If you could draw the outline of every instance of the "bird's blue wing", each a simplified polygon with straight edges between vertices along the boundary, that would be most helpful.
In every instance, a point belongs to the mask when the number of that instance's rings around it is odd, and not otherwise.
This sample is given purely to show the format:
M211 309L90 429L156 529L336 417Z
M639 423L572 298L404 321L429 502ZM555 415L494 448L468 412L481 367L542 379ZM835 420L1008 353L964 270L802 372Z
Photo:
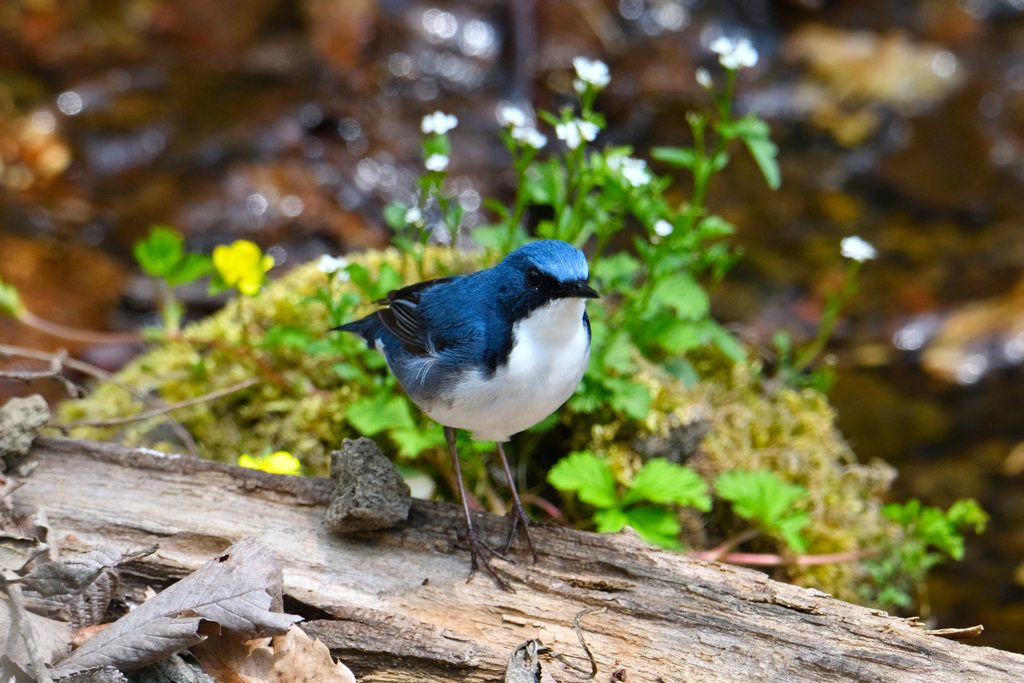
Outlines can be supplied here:
M373 314L384 328L401 341L401 345L414 355L427 355L430 351L430 337L428 327L424 322L423 315L420 309L420 298L424 291L437 287L443 287L446 283L450 283L456 278L440 278L436 280L431 280L388 292L386 297L374 303L386 304L388 308L383 308ZM348 332L357 332L353 328Z

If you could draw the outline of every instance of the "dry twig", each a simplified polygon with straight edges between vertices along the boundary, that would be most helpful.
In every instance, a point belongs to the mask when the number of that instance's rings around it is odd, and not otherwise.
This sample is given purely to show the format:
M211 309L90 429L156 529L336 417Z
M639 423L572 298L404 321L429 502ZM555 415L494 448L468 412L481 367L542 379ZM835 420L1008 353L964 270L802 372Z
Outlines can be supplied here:
M251 378L222 389L191 399L169 404L130 416L119 418L84 420L68 423L50 425L63 431L81 427L105 427L126 424L162 415L178 409L188 407L220 398L257 384L260 380Z
M50 366L48 370L42 371L22 371L0 370L0 378L17 380L25 382L30 382L45 379L52 379L63 384L66 391L71 398L79 398L82 394L82 389L63 375L63 366L67 360L67 351L62 350L49 359Z
M67 340L92 344L131 343L143 341L143 336L136 332L120 333L113 333L79 329L65 326L39 317L28 311L23 311L16 319L26 325L50 335Z
M110 382L129 393L138 400L146 404L157 407L164 406L163 402L134 387L118 380L115 375L86 362L68 357L65 351L54 353L14 346L0 344L0 358L13 357L27 358L51 363L51 368L54 361L59 361L61 368L65 367L106 382ZM198 447L193 437L183 425L168 414L165 418L177 437L183 442L190 455L200 457Z

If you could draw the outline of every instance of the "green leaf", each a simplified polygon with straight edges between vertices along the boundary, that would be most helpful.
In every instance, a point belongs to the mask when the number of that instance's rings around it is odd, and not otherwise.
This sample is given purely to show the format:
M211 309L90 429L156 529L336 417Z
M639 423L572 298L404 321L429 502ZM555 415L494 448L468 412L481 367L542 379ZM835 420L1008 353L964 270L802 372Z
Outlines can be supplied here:
M700 233L709 237L714 237L732 234L735 232L735 226L721 217L716 215L711 215L702 219L697 225L697 229Z
M803 486L783 482L775 473L765 470L750 471L738 470L730 470L719 475L714 482L714 488L719 496L732 502L734 511L743 518L756 519L768 524L773 524L790 510L794 502L806 496L807 492Z
M655 287L653 293L654 298L663 303L674 308L680 317L696 320L707 316L710 303L706 292L691 276L685 273L675 273L659 282Z
M593 266L593 276L602 283L602 289L606 292L613 290L618 291L624 291L633 286L636 274L641 267L640 261L624 252L618 252L614 255L599 259Z
M426 428L401 428L392 430L391 435L392 440L398 445L400 455L406 458L415 458L425 451L436 448L445 444L445 439L441 425L433 424Z
M681 353L701 346L707 341L703 326L690 320L669 319L660 321L649 327L649 339L655 342L668 352L674 354Z
M613 409L635 419L644 419L648 415L652 398L648 389L644 385L637 383L631 379L612 377L607 377L602 380L602 384L612 393L608 400Z
M777 161L778 147L769 138L751 137L743 137L744 141L748 149L761 171L770 189L777 190L781 184L781 171Z
M356 285L365 296L372 299L376 297L375 293L376 289L372 281L369 270L366 266L356 263L351 263L343 269L349 274L351 282Z
M18 317L22 315L26 309L16 288L12 285L6 284L0 277L0 311L14 317Z
M700 381L700 377L696 370L693 366L685 357L670 357L663 363L663 367L674 377L683 382L685 386L691 387Z
M363 378L363 373L355 366L348 363L337 363L332 365L332 369L339 378L343 380L355 380Z
M913 599L908 593L893 586L887 586L877 595L876 602L884 607L891 605L903 608L908 609L913 605Z
M709 319L702 321L702 325L711 341L731 360L738 363L744 361L746 357L746 353L743 347L733 334L724 328L714 320Z
M737 137L743 137L768 138L770 135L770 128L767 123L753 115L749 115L740 119L727 123L720 123L715 126L716 130L727 139L733 139Z
M683 506L691 506L705 512L711 511L711 501L707 485L696 472L687 467L672 463L662 458L658 458L647 462L634 478L633 484L624 498L625 505L644 500L659 503L673 503Z
M485 208L498 215L502 221L507 221L510 216L508 209L504 204L497 200L492 198L483 199L483 205ZM476 232L479 228L473 230L473 236L476 237Z
M933 546L954 559L961 560L964 554L964 539L959 529L965 526L973 526L979 534L989 517L973 499L957 500L947 513L936 507L925 507L915 498L904 504L890 504L885 506L882 511L885 516L899 523L906 529L909 536L920 541L922 548L927 545Z
M173 270L173 272L165 276L168 283L172 287L188 283L195 281L211 272L213 268L212 259L207 255L195 253L188 253L184 257Z
M775 473L764 470L754 471L732 470L723 473L715 479L714 488L720 497L731 502L735 514L755 522L766 533L778 535L797 553L806 552L807 545L799 532L811 523L810 517L804 512L793 509L794 504L808 494L803 486L783 482Z
M409 207L403 202L396 200L386 205L383 210L383 216L387 225L393 229L398 230L406 227L408 223L405 217Z
M976 534L979 534L983 532L989 520L989 516L974 499L961 499L954 502L947 512L947 517L956 527L969 526L973 526Z
M306 349L311 342L307 328L288 326L275 326L268 329L260 344L261 348L279 348L286 347Z
M415 427L408 401L404 396L381 393L380 395L362 398L354 402L349 408L346 414L346 418L351 425L363 435L372 436L386 429L411 429Z
M380 268L377 286L377 297L383 297L390 291L400 288L403 283L401 275L394 267L387 263L383 263Z
M548 482L557 489L564 492L576 492L581 501L600 508L611 508L617 506L616 482L610 466L606 461L589 451L573 452L557 462L549 472L547 478Z
M621 374L625 374L633 371L634 363L632 353L634 347L630 340L628 335L624 333L617 333L606 346L602 358L603 369L611 369Z
M668 163L674 166L692 169L696 161L696 156L694 150L690 148L656 147L651 150L651 156L655 159Z
M597 510L593 516L598 533L616 533L629 524L629 519L623 511L617 508Z
M806 540L801 534L802 530L811 525L812 520L809 514L800 510L784 517L780 518L775 526L775 530L781 535L783 539L792 550L799 554L805 554L809 548Z
M136 259L146 273L155 277L166 277L172 273L179 262L184 256L184 239L176 230L166 226L154 225L146 239L136 243L133 250Z
M567 406L573 411L578 413L587 414L592 413L600 408L603 404L603 394L598 383L594 382L587 383L586 378L581 387L567 402Z
M551 429L561 421L561 417L560 412L556 411L526 430L531 433L541 434L545 433Z
M667 508L660 506L638 506L629 508L625 512L629 526L635 529L642 538L650 543L673 549L681 548L681 544L678 539L681 527L673 512Z

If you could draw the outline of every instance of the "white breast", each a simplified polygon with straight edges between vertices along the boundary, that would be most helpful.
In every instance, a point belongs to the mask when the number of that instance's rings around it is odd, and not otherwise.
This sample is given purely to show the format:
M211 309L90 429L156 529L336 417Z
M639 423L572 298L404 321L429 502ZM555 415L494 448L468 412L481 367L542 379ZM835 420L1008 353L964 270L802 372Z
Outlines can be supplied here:
M443 425L473 431L475 439L505 441L512 435L535 425L559 408L576 390L589 362L589 338L582 321L586 300L579 298L553 300L513 326L513 347L506 364L488 378L484 372L475 371L465 374L452 401L424 408L427 414Z

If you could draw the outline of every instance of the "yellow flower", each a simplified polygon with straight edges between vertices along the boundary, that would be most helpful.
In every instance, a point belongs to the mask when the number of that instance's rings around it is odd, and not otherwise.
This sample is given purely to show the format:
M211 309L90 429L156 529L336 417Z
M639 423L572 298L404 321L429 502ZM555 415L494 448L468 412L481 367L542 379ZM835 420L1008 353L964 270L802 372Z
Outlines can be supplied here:
M274 258L269 255L262 255L258 246L251 241L243 240L237 240L230 246L220 245L215 248L213 254L213 263L221 277L228 286L235 286L242 294L253 296L258 292L263 282L265 274L274 264Z
M298 475L302 473L302 467L299 460L286 451L278 451L270 455L255 457L245 453L239 457L238 464L243 467L261 470L269 473Z

